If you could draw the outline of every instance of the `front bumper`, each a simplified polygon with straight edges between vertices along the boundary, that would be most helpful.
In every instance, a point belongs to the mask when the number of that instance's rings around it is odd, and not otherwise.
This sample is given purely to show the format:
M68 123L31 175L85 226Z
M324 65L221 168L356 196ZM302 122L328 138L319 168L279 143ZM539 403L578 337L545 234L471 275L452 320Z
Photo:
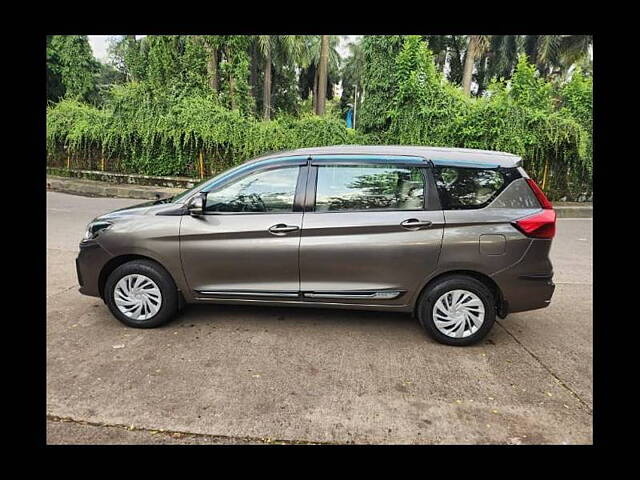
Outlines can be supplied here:
M112 257L111 255L98 244L94 242L81 242L78 256L75 261L76 263L76 271L80 287L78 292L89 296L100 297L100 290L99 286L100 278L100 273L105 265Z

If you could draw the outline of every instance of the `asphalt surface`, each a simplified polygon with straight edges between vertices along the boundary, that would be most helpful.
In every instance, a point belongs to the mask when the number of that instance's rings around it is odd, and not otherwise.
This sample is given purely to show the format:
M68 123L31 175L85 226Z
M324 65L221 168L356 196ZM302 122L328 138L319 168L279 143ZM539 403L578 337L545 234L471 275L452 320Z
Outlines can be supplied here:
M238 306L190 306L166 327L149 330L130 329L116 321L100 299L79 295L74 262L86 224L95 216L140 200L90 198L47 191L47 444L249 444L276 443L439 444L592 444L592 219L559 219L551 254L557 287L552 303L547 309L511 315L498 323L479 345L463 348L446 347L430 339L410 316L397 313Z

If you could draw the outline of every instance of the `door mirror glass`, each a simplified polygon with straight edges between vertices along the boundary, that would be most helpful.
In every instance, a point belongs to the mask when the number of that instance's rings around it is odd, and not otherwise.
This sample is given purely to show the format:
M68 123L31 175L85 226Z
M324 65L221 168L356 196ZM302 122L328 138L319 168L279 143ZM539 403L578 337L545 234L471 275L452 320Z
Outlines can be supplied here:
M199 193L190 200L187 206L190 215L195 216L199 216L203 215L204 211L204 207L206 200L206 193Z

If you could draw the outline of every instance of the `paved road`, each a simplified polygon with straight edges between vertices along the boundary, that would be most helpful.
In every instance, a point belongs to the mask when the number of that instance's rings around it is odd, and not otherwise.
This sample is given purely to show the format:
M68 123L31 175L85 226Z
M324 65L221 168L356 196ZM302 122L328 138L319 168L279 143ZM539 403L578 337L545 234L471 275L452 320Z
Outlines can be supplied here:
M482 343L468 348L452 348L433 342L409 316L395 313L233 306L191 306L172 323L156 330L127 329L112 317L100 299L82 296L77 291L74 261L86 223L99 214L139 201L122 199L91 198L48 192L47 290L47 443L266 443L276 441L298 443L478 443L523 444L535 443L592 444L592 219L560 219L552 253L557 287L553 302L547 309L511 315L498 323Z

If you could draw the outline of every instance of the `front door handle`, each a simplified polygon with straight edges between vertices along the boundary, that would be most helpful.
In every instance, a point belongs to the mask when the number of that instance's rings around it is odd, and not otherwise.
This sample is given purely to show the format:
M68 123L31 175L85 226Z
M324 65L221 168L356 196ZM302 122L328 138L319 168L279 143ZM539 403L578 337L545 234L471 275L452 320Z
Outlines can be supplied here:
M287 233L299 230L299 226L291 226L284 224L277 224L272 226L267 230L274 235L276 235L281 236L286 234Z
M430 221L421 221L414 218L413 218L402 221L400 224L402 227L408 230L417 230L423 228L429 227L433 223Z

